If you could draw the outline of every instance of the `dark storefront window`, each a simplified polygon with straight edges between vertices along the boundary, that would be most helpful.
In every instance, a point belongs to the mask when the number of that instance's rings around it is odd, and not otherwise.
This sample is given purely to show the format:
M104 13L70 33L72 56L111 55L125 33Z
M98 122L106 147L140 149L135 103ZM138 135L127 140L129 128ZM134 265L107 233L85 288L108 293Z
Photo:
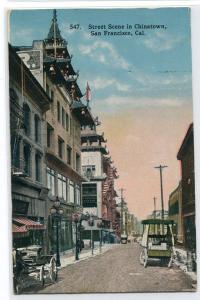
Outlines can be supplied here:
M83 184L82 189L82 195L83 203L83 207L97 207L97 185L95 184Z
M179 204L177 200L176 202L170 205L169 210L169 215L175 215L179 213Z
M72 248L72 225L69 221L65 220L61 220L58 222L59 230L59 242L60 252L62 252ZM56 221L52 219L52 230L51 241L51 245L52 253L56 253Z

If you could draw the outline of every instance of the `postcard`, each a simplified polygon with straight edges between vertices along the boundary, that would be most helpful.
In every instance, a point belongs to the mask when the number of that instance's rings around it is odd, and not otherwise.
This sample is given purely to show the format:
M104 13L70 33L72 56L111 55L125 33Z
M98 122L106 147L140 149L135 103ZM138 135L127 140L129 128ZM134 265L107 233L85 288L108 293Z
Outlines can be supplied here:
M10 253L13 263L13 294L133 293L138 292L195 292L197 283L196 250L194 150L192 90L191 39L191 10L185 6L180 8L78 9L18 9L9 11L9 43L8 47L9 67L10 135L12 198L12 246Z

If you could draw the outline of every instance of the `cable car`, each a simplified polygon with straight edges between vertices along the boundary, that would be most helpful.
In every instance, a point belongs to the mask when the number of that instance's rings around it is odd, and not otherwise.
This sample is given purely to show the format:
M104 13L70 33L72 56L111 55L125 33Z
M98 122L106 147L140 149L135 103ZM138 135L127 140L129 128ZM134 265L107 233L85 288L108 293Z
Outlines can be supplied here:
M142 249L140 256L140 263L147 267L147 263L152 259L160 259L161 265L165 264L171 267L175 253L174 248L174 237L172 228L173 228L174 223L172 220L154 219L148 219L142 221L143 227L143 233L141 245Z

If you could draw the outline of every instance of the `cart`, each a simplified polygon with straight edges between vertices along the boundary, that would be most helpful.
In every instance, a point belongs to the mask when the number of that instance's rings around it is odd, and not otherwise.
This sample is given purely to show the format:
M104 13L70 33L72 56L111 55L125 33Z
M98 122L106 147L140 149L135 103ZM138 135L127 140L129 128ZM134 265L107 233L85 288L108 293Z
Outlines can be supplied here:
M142 220L143 228L143 235L141 244L142 250L140 256L140 263L146 268L148 263L153 259L159 259L162 266L163 265L168 265L168 267L171 267L175 255L174 246L174 237L172 228L174 223L172 220L152 219Z
M53 255L41 255L42 250L42 246L32 246L25 248L20 248L13 250L13 284L15 293L20 293L22 289L26 288L33 284L38 284L38 281L43 287L45 280L49 278L49 279L53 284L57 279L57 268L55 259Z

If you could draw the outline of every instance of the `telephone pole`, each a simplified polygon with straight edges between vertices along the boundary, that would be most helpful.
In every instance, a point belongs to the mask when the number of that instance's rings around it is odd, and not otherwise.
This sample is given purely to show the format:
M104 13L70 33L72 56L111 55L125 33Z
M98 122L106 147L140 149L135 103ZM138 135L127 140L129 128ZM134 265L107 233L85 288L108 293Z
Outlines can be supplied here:
M162 175L162 171L163 169L168 167L169 166L160 165L153 168L159 169L160 173L160 179L161 195L161 217L163 221L164 219L164 207L163 192L163 188Z
M155 195L153 199L154 201L154 219L156 219L156 199Z
M120 231L122 235L123 233L123 215L124 207L124 203L123 192L126 190L124 188L120 188L119 190L121 195L121 218L120 222L121 220L120 225Z

